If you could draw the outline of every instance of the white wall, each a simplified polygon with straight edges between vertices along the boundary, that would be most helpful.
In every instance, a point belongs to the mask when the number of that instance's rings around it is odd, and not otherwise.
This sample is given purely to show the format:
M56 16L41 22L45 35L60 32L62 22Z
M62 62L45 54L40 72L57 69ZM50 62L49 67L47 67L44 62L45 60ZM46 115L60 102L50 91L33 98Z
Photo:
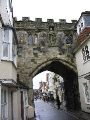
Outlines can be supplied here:
M83 59L82 48L86 45L88 45L89 55L90 53L90 39L89 37L89 41L88 41L79 49L81 50L78 50L77 54L76 52L76 61L78 72L78 76L82 75L86 73L90 72L90 66L89 68L90 64L90 61L87 61L85 64Z
M12 16L12 12L10 11L9 4L9 0L0 0L0 8L1 14L4 24L8 25L12 25L12 19L13 21Z
M84 62L83 58L82 49L83 48L87 45L88 45L89 57L90 55L90 39L89 37L88 41L85 42L80 48L77 52L76 55L76 61L78 73L78 78L79 86L80 98L82 111L84 111L90 113L90 103L88 103L85 101L86 97L85 96L84 83L88 83L89 92L90 94L90 80L85 79L85 76L89 74L90 70L90 60L89 60L85 62Z
M85 25L84 17L82 17L77 25L77 32L79 36L80 33L79 28L81 28L81 31L84 29ZM81 23L83 23L83 27L81 27Z
M6 61L1 61L0 64L0 79L14 79L12 80L17 81L17 73L16 69L13 64L12 62Z
M90 113L90 104L85 103L85 96L84 92L83 83L85 83L87 81L83 76L82 78L78 80L79 84L79 89L80 95L81 107L82 111L84 111ZM90 84L89 85L90 87Z
M19 90L13 93L13 109L14 117L13 115L14 119L12 120L21 120L21 97L20 90Z

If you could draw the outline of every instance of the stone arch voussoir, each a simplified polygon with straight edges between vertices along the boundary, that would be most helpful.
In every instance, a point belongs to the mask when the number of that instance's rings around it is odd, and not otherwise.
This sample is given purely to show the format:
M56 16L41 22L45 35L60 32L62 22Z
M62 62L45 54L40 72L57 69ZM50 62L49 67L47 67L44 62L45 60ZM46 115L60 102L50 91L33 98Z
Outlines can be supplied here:
M76 64L75 66L75 64L68 61L64 59L58 58L54 57L56 58L53 58L43 62L36 67L33 71L34 72L30 73L30 77L32 78L36 75L40 73L39 71L44 72L40 70L43 68L45 68L45 66L46 66L53 62L53 61L57 61L63 64L77 74Z

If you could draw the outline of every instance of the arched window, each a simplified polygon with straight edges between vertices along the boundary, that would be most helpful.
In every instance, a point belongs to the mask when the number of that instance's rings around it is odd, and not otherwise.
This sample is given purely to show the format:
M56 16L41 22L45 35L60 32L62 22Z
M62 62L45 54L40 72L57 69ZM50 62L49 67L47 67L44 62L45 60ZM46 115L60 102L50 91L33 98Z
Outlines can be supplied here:
M28 40L28 44L33 44L33 39L32 35L29 35Z

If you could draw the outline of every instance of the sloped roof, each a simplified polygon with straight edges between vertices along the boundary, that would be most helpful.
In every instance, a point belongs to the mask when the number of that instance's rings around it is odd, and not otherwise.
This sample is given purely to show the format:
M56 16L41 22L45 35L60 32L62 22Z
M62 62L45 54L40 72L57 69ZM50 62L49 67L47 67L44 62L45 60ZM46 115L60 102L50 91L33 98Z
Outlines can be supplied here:
M78 44L81 44L90 34L90 27L85 27L87 28L84 28L82 32L80 34L77 39Z

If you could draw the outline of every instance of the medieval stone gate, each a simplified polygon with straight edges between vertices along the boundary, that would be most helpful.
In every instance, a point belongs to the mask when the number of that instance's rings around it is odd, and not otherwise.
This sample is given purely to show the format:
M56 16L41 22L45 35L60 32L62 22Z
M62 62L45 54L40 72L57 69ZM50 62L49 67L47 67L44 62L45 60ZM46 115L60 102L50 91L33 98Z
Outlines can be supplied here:
M32 104L33 98L33 84L32 80L34 76L46 70L48 70L50 71L58 74L64 78L65 90L66 104L68 109L78 109L80 105L79 101L79 97L77 77L77 71L76 67L75 62L73 51L75 47L76 43L76 39L75 41L76 36L76 32L75 25L76 21L74 20L73 19L72 23L67 23L65 19L60 19L59 22L54 22L54 20L52 19L48 19L47 22L42 22L42 19L40 18L36 18L35 21L31 21L28 17L23 17L21 21L17 21L15 17L14 20L14 26L16 30L17 34L18 42L18 69L19 79L27 85L29 86L29 104Z

